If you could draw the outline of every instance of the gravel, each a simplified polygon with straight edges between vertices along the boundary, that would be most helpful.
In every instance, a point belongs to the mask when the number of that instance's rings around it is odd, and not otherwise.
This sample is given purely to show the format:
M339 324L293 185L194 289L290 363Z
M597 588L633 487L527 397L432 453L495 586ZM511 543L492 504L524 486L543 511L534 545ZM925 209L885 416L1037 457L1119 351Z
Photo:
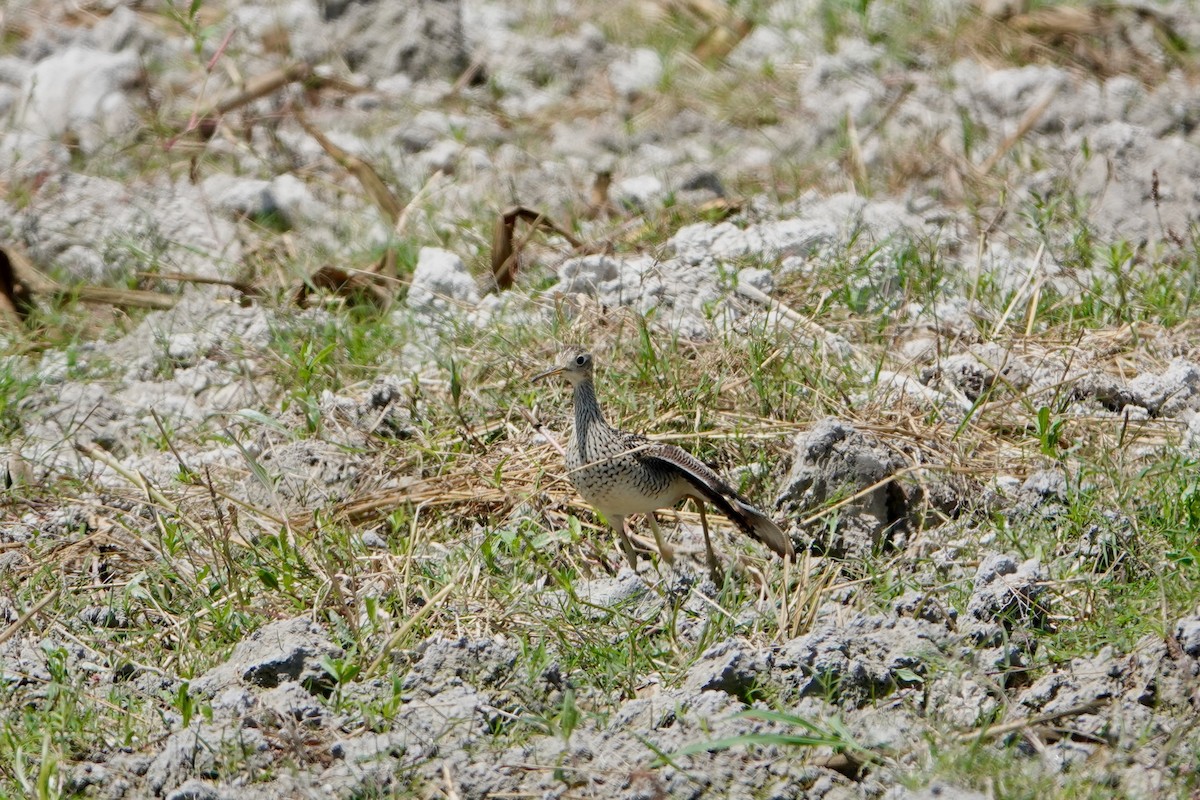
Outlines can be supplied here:
M270 342L280 327L331 318L207 285L181 285L174 309L147 312L125 337L21 349L6 373L31 385L13 410L21 428L4 449L4 490L61 482L81 488L69 503L15 503L0 533L0 579L23 581L44 549L88 563L90 593L119 558L138 576L170 516L146 486L166 487L198 503L180 474L216 473L224 491L213 507L270 510L270 535L329 506L437 475L445 454L423 446L422 394L445 377L456 330L538 326L575 335L624 327L632 316L682 348L759 337L765 356L843 366L852 390L812 401L828 415L796 430L791 457L765 478L797 549L838 567L836 579L797 589L787 630L768 642L779 600L751 566L735 565L740 608L684 558L672 571L583 575L568 589L552 579L564 565L546 553L519 598L489 597L540 630L626 621L673 633L657 674L600 678L560 666L566 639L519 640L475 607L451 609L374 674L336 685L330 664L369 656L346 648L363 610L297 609L248 633L207 671L129 662L118 643L158 619L129 601L157 592L130 578L127 594L90 597L71 614L22 627L0 641L0 684L28 708L43 705L59 671L148 698L163 710L133 747L118 737L63 764L64 789L90 797L195 799L376 796L656 798L984 798L984 793L921 772L956 735L978 736L978 749L1018 759L1029 781L1085 774L1125 797L1182 793L1200 747L1191 727L1200 702L1200 615L1169 616L1161 634L1087 653L1039 653L1038 637L1068 625L1081 580L1132 580L1163 555L1139 552L1141 531L1121 508L1106 509L1086 531L1072 529L1067 507L1093 487L1067 466L1077 437L1153 424L1165 434L1128 457L1193 458L1200 447L1200 354L1187 339L1140 322L1044 348L997 334L1002 325L1040 324L1032 292L1060 311L1085 294L1108 297L1155 278L1152 265L1195 256L1189 238L1200 211L1200 94L1155 25L1165 18L1193 51L1200 29L1186 5L1107 9L1122 44L1105 71L1061 62L998 66L962 50L950 66L898 55L878 34L905 24L901 4L871 4L854 26L831 35L814 4L768 3L724 60L616 34L626 20L578 21L570 4L389 0L216 4L192 21L141 3L60 4L23 0L5 12L6 43L0 59L0 238L68 285L133 285L158 272L237 281L286 250L299 266L374 264L385 246L416 253L386 322L401 333L395 359L361 383L278 404ZM518 202L605 246L577 251L544 230L528 237L512 292L497 293L485 274L492 236L479 223ZM932 478L941 442L972 426L1029 436L1029 453L979 453L993 473L981 484ZM311 63L312 75L203 120L199 111L289 59ZM352 531L380 595L398 591L391 529ZM489 392L516 398L508 373L525 365L487 364L483 384L454 396L468 429ZM813 321L779 299L832 267L846 270L845 298L812 298ZM884 754L880 763L851 764L852 746L781 744L808 724ZM898 339L880 363L852 346L853 325L889 321ZM464 434L462 448L494 448L521 418L515 412ZM937 280L918 304L908 268L915 252L937 264ZM403 203L399 222L375 208L365 163ZM376 437L396 445L395 473L381 477L364 443ZM891 408L914 408L929 441L886 427ZM354 160L337 164L295 117L299 110ZM1073 257L1082 228L1091 242L1113 242L1112 263ZM546 504L524 496L501 532L515 532ZM198 588L221 578L188 555L177 567ZM1064 423L1061 442L1036 442L1039 410ZM859 594L868 571L886 572L890 594L881 600ZM606 206L584 211L597 173L612 175ZM672 220L667 240L643 246L642 221ZM30 605L0 597L0 628L15 624ZM440 543L412 561L433 575L448 556ZM976 296L981 285L1013 299L1009 309L985 309ZM1061 714L994 740L988 726ZM783 73L789 88L764 101L755 84ZM1051 528L1055 545L1025 549L1025 532ZM496 548L493 562L516 573L527 557ZM387 718L356 717L354 701L388 705ZM333 599L355 579L324 565ZM819 310L849 305L854 322L827 321ZM116 645L99 653L79 643L83 630ZM320 435L304 436L306 408L321 415ZM636 646L638 634L620 628L615 644ZM159 425L180 447L163 451Z

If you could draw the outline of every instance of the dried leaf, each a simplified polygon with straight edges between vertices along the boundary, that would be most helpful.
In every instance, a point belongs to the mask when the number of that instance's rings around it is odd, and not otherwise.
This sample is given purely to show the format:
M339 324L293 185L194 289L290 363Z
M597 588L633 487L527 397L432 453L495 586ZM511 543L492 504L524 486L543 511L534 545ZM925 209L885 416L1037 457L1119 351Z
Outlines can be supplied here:
M306 306L312 289L321 289L330 291L354 303L367 302L381 309L387 308L394 299L393 294L382 284L387 280L372 272L357 270L348 270L331 265L325 265L312 274L307 281L300 283L293 291L293 302L300 307Z
M94 286L63 286L37 269L29 258L17 248L11 246L0 250L0 314L11 320L22 321L32 308L37 297L53 297L65 295L72 295L85 302L162 310L172 308L178 299L174 296L156 292Z
M396 251L392 248L386 248L380 258L368 267L365 271L370 273L393 279L398 278L399 272L396 257Z
M251 78L240 89L232 90L221 97L204 117L224 115L271 93L291 83L308 78L312 72L312 66L306 63L300 62L291 64Z
M606 169L596 172L591 189L589 204L583 216L588 219L594 219L602 215L608 215L614 210L609 195L612 178L612 172Z
M202 285L214 285L231 287L243 295L256 296L261 293L256 286L244 281L174 272L138 272L137 277L144 279L150 279Z
M514 206L499 214L494 227L491 262L494 285L501 290L510 288L514 282L520 253L531 234L539 228L556 234L567 240L573 248L580 248L583 244L564 227L541 213L522 206ZM523 220L531 226L531 231L519 241L514 240L517 220Z
M16 280L12 263L5 249L0 249L0 317L11 326L15 327L23 320L24 315L19 309L16 293Z
M404 208L398 199L388 188L376 170L367 162L351 154L338 146L306 120L304 116L297 111L296 118L302 128L319 143L326 152L340 165L355 177L373 202L384 214L390 223L395 225L400 218Z
M82 286L74 290L78 299L84 302L158 310L166 310L174 307L179 299L175 296L151 291L89 286Z
M737 17L724 24L714 25L693 48L693 56L702 63L709 63L723 60L753 29L753 23L745 18Z

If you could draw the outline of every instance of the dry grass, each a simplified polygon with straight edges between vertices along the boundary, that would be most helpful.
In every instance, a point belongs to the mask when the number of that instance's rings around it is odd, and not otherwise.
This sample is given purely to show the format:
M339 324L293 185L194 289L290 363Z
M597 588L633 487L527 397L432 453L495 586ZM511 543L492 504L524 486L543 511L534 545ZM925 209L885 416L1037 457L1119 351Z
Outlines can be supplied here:
M269 349L238 361L241 378L265 389L251 415L217 417L180 434L157 424L138 454L170 457L177 476L150 475L92 443L78 450L94 472L73 476L66 469L7 489L0 519L12 539L0 543L0 644L47 642L50 676L30 669L0 690L0 794L26 790L25 766L58 776L97 753L154 751L184 711L186 682L221 662L234 644L273 619L304 615L327 626L363 679L400 670L409 650L429 636L504 637L521 645L520 671L535 672L548 651L577 682L581 709L601 717L648 683L674 688L707 645L733 636L766 646L811 631L824 603L888 614L897 595L918 588L948 610L966 606L974 564L991 552L1016 552L1047 564L1050 614L1031 673L1107 646L1126 647L1191 611L1200 581L1194 534L1200 515L1194 460L1182 447L1183 421L1107 413L1072 398L1082 368L1122 380L1163 369L1173 357L1200 359L1187 297L1141 295L1135 281L1122 309L1082 282L1077 294L1055 295L1035 271L1015 290L987 284L945 246L920 242L890 252L870 242L847 243L821 255L821 269L786 280L768 299L730 290L747 323L741 331L695 342L670 335L629 309L538 299L537 291L566 248L529 249L513 293L532 295L533 321L479 328L448 322L424 361L395 353L430 340L430 321L358 306L353 295L331 297L319 311L298 315L287 291L316 266L288 232L262 230L246 259L262 273L260 300L280 322ZM661 564L644 574L661 606L598 608L581 595L621 566L609 532L566 482L558 446L568 422L568 395L525 381L567 344L585 344L600 358L600 394L612 422L678 444L740 479L751 498L769 506L792 464L795 438L825 416L844 420L901 458L895 476L913 502L910 531L857 561L806 552L786 565L736 536L717 537L731 574L722 587L689 587L681 601ZM789 163L743 187L794 195L798 186L906 183L912 176L957 173L962 197L992 200L1005 188L999 165L1038 119L1034 116L978 159L933 148L885 154L883 178L865 172L860 152L877 130L848 131L846 148ZM624 110L631 129L649 129L680 109L699 110L725 122L767 124L800 111L777 97L797 79L791 66L750 77L682 57L670 64L663 96L634 100ZM965 53L993 47L999 59L1082 64L1117 41L1130 10L1119 21L1071 40L1028 40L1040 30L971 19L959 33ZM386 200L392 222L415 242L483 243L494 217L484 197L467 223L439 220L444 180L437 177L414 191L406 207ZM705 218L702 210L676 209L588 222L565 200L593 251L656 252L679 225ZM705 27L656 3L641 17L623 4L602 4L594 18L619 40L672 53L703 38ZM405 378L409 431L357 428L322 407L324 392L356 398L381 374ZM76 305L43 310L9 351L15 357L77 347L94 332ZM1069 493L1056 517L1021 518L994 487L1045 470L1065 474ZM987 344L1004 353L991 384L975 398L937 370L953 356ZM4 365L4 434L18 445L25 414L20 398L59 391ZM407 289L414 245L407 240L385 254L363 254L359 269L399 271L382 283L393 301ZM805 536L836 521L874 485L846 493L789 521ZM973 327L952 330L920 312L949 297L967 297L979 306ZM1182 245L1156 261L1141 253L1138 266L1180 284L1194 272L1195 254ZM607 114L614 98L589 86L552 117ZM1084 238L1087 221L1063 215L1030 251ZM1085 535L1117 533L1109 561L1088 563L1073 554ZM127 668L160 676L168 688L156 694L95 675L124 675ZM975 752L969 767L981 783L1013 773ZM513 140L538 142L556 119L522 120ZM682 509L662 516L685 543L699 517ZM349 713L353 725L389 717L376 697ZM239 453L202 468L188 463L223 446ZM933 759L915 769L958 775L960 767ZM310 463L286 461L297 445L313 445ZM879 379L887 373L915 380L902 392ZM951 571L929 554L955 548ZM980 217L979 246L996 222ZM678 552L700 562L700 549L684 544ZM846 12L847 27L871 24ZM387 182L384 169L357 172ZM960 732L931 731L952 744ZM81 369L78 381L107 378ZM945 40L926 35L935 54Z

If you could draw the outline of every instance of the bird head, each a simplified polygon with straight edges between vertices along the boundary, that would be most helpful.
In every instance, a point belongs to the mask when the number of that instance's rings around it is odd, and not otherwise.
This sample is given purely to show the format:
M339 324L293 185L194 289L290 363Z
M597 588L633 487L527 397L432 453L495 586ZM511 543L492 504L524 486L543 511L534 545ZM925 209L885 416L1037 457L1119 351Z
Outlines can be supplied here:
M536 381L554 376L560 375L572 385L576 385L582 381L591 379L593 372L593 358L590 353L576 349L568 349L561 356L556 365L532 377L530 381Z

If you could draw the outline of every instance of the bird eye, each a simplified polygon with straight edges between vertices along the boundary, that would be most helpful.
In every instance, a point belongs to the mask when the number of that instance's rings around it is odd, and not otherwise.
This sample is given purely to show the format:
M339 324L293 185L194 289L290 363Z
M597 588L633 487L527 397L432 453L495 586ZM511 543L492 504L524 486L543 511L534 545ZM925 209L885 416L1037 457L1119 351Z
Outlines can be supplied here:
M587 355L579 355L575 360L575 364L581 367L585 365L587 361Z

